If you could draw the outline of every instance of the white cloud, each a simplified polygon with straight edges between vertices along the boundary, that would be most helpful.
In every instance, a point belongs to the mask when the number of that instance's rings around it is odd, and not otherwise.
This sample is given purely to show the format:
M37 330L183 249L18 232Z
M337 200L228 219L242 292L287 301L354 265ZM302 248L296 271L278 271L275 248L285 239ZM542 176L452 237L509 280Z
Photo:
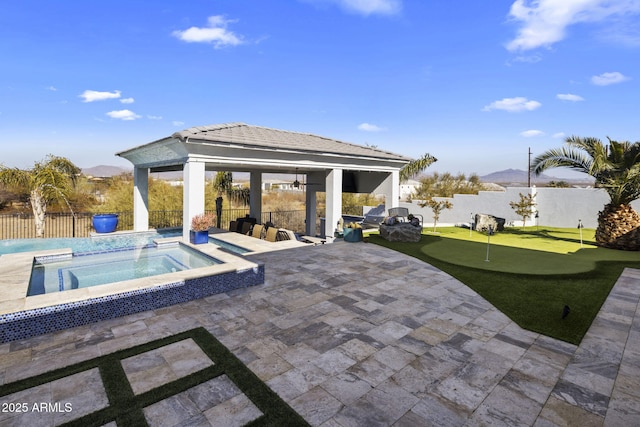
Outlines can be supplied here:
M384 131L387 129L382 127L367 123L363 123L359 125L358 124L358 129L363 131L370 132L379 132Z
M90 90L86 90L78 97L82 98L85 103L110 99L115 99L120 98L121 92L117 90L113 92L103 92Z
M543 131L537 130L527 130L520 133L520 135L524 137L534 137L541 136L545 134Z
M512 62L529 63L533 64L534 63L540 62L542 60L542 56L538 54L534 54L536 55L521 55L517 56L508 62L507 65L511 65Z
M386 15L394 15L400 13L402 9L402 0L299 0L301 1L322 6L329 4L333 4L337 5L349 13L354 13L366 16L375 14Z
M629 17L628 19L621 18L611 25L599 32L598 36L602 39L607 42L624 46L635 47L640 46L640 28L637 24L637 18L633 17Z
M511 112L531 111L538 108L542 105L539 101L529 100L524 97L516 97L512 98L504 98L501 100L493 102L482 109L483 111L500 110Z
M557 132L552 135L553 138L564 138L566 134L563 132Z
M561 100L568 101L578 102L579 101L584 101L584 98L578 95L572 94L557 94L556 97Z
M377 14L388 15L398 14L402 8L402 0L335 0L340 6L346 10L365 15Z
M640 12L640 2L636 0L515 0L510 9L509 16L522 24L516 37L505 46L509 51L523 51L544 46L550 46L566 37L566 28L574 24L589 22L598 22L614 16L627 16Z
M183 126L184 124L184 122L180 121L172 121L172 124L175 126Z
M151 120L162 120L162 116L159 116L147 115L147 118Z
M238 36L231 31L227 30L227 24L237 22L236 20L228 20L220 15L208 17L208 25L205 27L191 27L183 31L175 31L171 34L184 42L203 43L213 43L215 48L222 48L228 46L235 46L243 43L242 38Z
M596 85L603 86L620 83L630 79L630 78L625 76L619 72L606 72L596 76L592 76L591 83Z
M124 98L119 101L123 104L131 104L135 102L134 98L130 97L128 98Z
M109 111L111 112L106 113L106 115L114 119L118 119L126 121L136 120L137 119L142 117L129 110L125 109L126 110Z
M57 88L53 86L49 86L47 89L51 91L55 91L59 90Z

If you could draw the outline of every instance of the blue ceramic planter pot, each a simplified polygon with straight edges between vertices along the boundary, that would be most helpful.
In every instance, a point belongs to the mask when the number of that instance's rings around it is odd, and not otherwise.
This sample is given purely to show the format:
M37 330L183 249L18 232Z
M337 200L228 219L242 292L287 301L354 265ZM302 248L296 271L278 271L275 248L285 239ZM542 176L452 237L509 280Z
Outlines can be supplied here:
M344 241L349 242L360 242L363 240L363 236L362 229L356 228L345 228L344 231Z
M118 221L118 214L99 214L92 217L93 226L97 233L110 233L115 231L117 227Z
M190 243L195 244L201 244L208 243L208 231L197 231L191 230L190 233Z

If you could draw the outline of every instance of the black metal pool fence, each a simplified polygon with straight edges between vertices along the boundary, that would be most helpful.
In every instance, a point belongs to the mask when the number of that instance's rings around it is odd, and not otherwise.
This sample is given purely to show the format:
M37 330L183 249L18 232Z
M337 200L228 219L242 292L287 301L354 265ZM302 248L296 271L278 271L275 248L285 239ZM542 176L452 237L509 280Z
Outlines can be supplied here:
M45 230L44 237L51 238L76 237L89 237L94 230L92 224L92 217L94 213L85 212L81 213L50 213L45 216ZM33 214L19 213L14 214L0 214L0 239L36 238L36 232ZM282 211L262 212L261 223L270 222L278 227L290 229L297 232L303 232L305 225L305 210L295 210L293 211ZM182 227L182 211L149 211L149 227L159 229L163 228ZM220 221L221 229L228 229L230 221L249 215L249 208L239 208L237 209L223 209ZM118 222L117 231L133 229L133 211L113 212L118 214Z

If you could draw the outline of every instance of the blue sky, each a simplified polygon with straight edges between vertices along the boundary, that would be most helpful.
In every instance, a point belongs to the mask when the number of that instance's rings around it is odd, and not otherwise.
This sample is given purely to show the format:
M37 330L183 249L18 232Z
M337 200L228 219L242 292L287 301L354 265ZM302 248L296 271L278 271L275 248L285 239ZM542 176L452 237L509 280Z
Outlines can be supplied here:
M640 49L640 0L273 0L113 1L105 2L3 0L0 18L0 115L1 161L5 166L30 167L49 153L67 157L82 168L103 164L130 167L130 163L115 156L116 152L159 139L188 127L229 122L237 122L317 134L349 142L371 145L416 158L427 152L440 159L428 170L484 174L508 168L526 169L528 146L535 155L564 143L562 138L572 135L639 141ZM551 175L566 176L561 170Z

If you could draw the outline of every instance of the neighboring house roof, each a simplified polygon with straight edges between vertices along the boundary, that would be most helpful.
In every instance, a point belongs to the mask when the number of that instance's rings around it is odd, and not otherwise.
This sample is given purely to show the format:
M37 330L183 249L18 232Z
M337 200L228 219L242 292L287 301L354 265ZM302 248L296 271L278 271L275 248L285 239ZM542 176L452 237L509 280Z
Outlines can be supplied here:
M227 123L214 125L194 127L174 133L171 137L191 142L195 140L206 142L226 143L240 146L286 150L360 156L410 162L411 158L375 148L340 141L333 139L311 134L269 128L241 123Z
M401 185L408 186L418 186L421 184L420 181L418 181L413 179L409 179L401 182Z

